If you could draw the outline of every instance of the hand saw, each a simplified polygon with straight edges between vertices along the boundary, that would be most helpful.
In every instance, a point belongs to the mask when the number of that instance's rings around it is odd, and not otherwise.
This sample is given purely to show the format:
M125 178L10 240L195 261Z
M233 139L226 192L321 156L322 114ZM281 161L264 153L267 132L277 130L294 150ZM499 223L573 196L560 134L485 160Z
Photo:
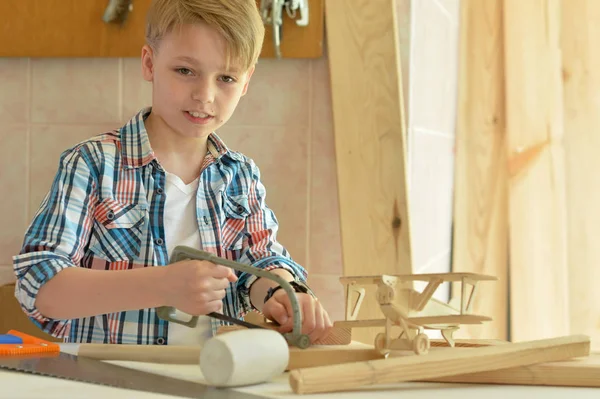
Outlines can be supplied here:
M92 359L59 352L60 344L52 343L10 330L7 335L0 335L0 342L9 342L0 345L0 369L58 378L139 391L151 392L188 398L230 399L256 399L261 397L228 389L216 388L200 383L169 377L128 368ZM1 393L11 395L4 387Z
M238 271L244 272L266 278L277 282L284 290L288 294L291 304L293 316L293 329L291 333L284 334L284 336L289 343L302 349L304 349L310 346L310 339L308 335L301 333L302 327L302 315L298 301L293 288L290 283L274 273L241 263L218 257L210 253L185 246L178 246L174 248L170 261L172 263L188 259L203 260L226 266ZM162 306L157 309L157 315L162 319L191 327L195 327L197 323L198 317L194 316L188 321L179 320L176 316L176 309L172 307ZM265 327L242 321L219 313L211 312L208 316L250 328L263 328Z

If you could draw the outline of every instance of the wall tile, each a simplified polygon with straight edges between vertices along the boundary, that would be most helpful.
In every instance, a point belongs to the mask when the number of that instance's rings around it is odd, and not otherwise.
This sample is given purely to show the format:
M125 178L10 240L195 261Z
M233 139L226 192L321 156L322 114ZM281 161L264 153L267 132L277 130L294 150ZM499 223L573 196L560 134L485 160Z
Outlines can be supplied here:
M0 199L0 208L3 212L0 228L0 265L12 265L12 256L18 253L22 243L22 239L26 228L26 221L27 175L27 162L28 158L27 143L28 130L26 125L4 125L0 126L0 140L2 144L0 148L0 185L2 192Z
M308 126L309 95L309 75L310 61L303 59L260 59L256 69L251 79L247 94L241 99L237 109L228 124L238 126L295 126L304 127Z
M32 60L32 123L78 124L108 123L119 121L120 105L119 72L119 60L111 58L89 58L82 59L43 58Z
M329 78L328 63L326 58L313 61L312 70L312 92L311 105L312 127L311 152L310 200L309 269L310 273L339 275L343 274L341 237L337 177L335 145Z
M261 179L267 190L266 203L274 212L280 224L278 239L288 250L296 261L304 265L306 264L307 226L307 191L308 133L306 129L301 127L241 127L225 125L218 133L230 149L238 151L253 159L261 171Z
M27 123L29 120L30 109L29 98L30 93L29 80L30 73L29 64L29 59L25 58L0 58L0 119L4 125L20 123Z
M449 136L431 134L417 129L414 134L413 151L414 162L412 169L410 198L411 210L411 237L413 245L413 269L417 272L438 255L449 250L451 244L453 176L454 162L453 151L454 139Z
M31 162L30 164L31 186L29 202L28 224L38 209L47 192L51 186L54 177L57 171L59 158L62 152L88 138L113 129L120 125L116 123L115 124L99 125L71 125L67 126L53 125L35 125L31 127Z
M333 321L344 320L345 308L345 298L343 286L339 281L339 275L310 274L307 282L318 298L329 315L332 322Z
M152 104L152 84L143 79L141 73L141 58L125 58L123 61L123 99L122 122L126 122L141 109Z
M457 77L458 47L458 23L450 21L447 12L438 5L437 0L422 0L413 3L414 11L414 35L413 53L411 57L411 84L412 102L410 106L411 112L411 125L442 132L454 132L456 107Z

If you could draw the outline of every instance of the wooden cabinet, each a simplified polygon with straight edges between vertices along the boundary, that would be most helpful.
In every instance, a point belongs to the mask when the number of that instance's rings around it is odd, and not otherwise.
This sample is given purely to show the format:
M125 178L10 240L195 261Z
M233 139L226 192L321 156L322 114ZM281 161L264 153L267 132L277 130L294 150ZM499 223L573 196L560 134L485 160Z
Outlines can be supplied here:
M145 19L150 0L133 0L133 8L124 25L106 23L101 19L109 0L2 0L0 4L0 57L139 57L144 43ZM322 55L324 23L323 0L309 0L310 17L308 26L304 27L299 26L284 13L283 37L281 49L283 58L317 58ZM261 59L274 57L274 52L271 28L267 25Z

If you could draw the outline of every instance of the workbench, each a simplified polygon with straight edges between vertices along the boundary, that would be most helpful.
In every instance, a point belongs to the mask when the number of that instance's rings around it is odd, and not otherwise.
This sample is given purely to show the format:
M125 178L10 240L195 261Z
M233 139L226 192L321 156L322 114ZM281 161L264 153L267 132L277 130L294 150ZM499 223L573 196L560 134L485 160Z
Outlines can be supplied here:
M359 391L308 395L297 395L292 392L288 383L288 372L268 383L236 389L234 391L253 394L258 397L273 398L324 399L328 398L351 399L364 399L367 392L369 399L400 398L405 399L443 397L447 399L483 398L487 399L504 398L535 398L552 399L572 398L583 399L600 398L600 388L590 388L552 387L475 384L439 383L403 383L370 387ZM4 370L0 370L0 398L35 398L52 399L85 398L87 399L174 398L176 397L110 387ZM169 365L133 362L111 361L110 363L177 378L199 382L204 382L199 367L191 365ZM229 396L234 399L236 394Z

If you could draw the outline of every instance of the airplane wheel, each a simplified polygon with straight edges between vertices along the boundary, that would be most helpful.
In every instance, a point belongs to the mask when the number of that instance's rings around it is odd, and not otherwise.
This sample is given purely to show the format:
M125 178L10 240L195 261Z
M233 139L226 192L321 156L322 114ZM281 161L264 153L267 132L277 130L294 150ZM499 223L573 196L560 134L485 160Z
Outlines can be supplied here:
M413 341L413 349L415 353L419 355L428 353L428 351L430 347L430 343L429 339L427 335L423 333L421 333L417 335Z

